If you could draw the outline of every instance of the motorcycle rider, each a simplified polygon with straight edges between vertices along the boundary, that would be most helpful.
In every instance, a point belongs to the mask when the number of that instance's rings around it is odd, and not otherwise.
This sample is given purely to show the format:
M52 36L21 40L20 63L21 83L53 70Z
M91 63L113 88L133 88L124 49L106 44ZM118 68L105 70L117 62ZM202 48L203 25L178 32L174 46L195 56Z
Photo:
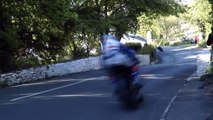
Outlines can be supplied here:
M134 82L132 77L133 71L132 71L133 69L137 70L138 68L139 61L135 55L135 52L124 45L120 43L120 42L115 36L108 34L106 34L101 37L102 49L102 62L104 67L108 73L111 78L112 78L120 73L125 73L127 80L129 80L128 83L129 88L131 84L133 82ZM139 88L143 86L137 82L135 82L135 85Z

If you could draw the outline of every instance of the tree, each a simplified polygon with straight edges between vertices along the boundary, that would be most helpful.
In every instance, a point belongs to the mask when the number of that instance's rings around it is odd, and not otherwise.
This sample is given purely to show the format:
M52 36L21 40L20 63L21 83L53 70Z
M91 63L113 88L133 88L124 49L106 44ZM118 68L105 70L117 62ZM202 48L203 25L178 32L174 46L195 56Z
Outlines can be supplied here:
M0 3L0 51L1 64L0 69L3 73L16 68L17 64L15 62L22 59L26 60L30 58L37 59L40 63L38 64L46 64L56 62L61 58L64 57L64 52L70 51L70 55L73 59L77 59L89 55L89 51L98 45L99 36L105 33L111 33L117 35L120 39L124 33L131 31L136 31L139 25L138 18L139 16L144 15L148 17L154 17L160 15L165 15L176 14L182 10L182 7L173 0L166 0L162 1L156 0L114 0L62 0L54 0L50 1L42 0L21 0L17 1L11 0L2 0ZM69 48L69 50L65 49Z
M151 16L165 15L176 14L181 11L183 10L182 7L173 0L167 0L163 1L155 0L149 1L151 0L144 0L140 1L134 0L86 0L80 4L76 6L76 11L79 15L79 18L83 21L89 26L91 26L97 31L101 34L106 33L112 33L116 35L120 38L125 33L129 31L136 31L138 27L138 17L142 15Z
M0 16L1 16L0 20L1 24L0 37L1 44L0 49L1 53L0 57L2 58L0 71L5 72L15 68L15 62L14 64L15 59L31 58L32 57L39 59L45 63L49 63L53 62L57 59L57 55L63 51L63 47L66 43L63 29L62 28L62 23L71 17L73 17L70 11L70 0L56 0L49 2L45 0L39 0L35 1L31 0L16 1L8 0L2 0L0 6ZM13 68L7 67L9 66L13 66Z
M140 18L142 26L143 25L139 30L138 33L143 35L145 36L147 31L149 30L152 31L153 37L155 39L161 39L169 41L175 40L177 39L184 34L184 29L182 28L183 20L182 20L176 16L170 16L166 17L162 16L160 16L155 19L149 20L150 19L146 20L144 19L148 19L146 17ZM147 25L144 25L145 24Z
M182 35L183 37L184 31L183 27L182 29L182 24L185 22L181 21L178 17L173 16L169 16L169 17L157 19L155 22L158 26L158 27L160 30L160 34L164 36L162 37L166 40L170 40L169 41L175 40L181 36Z
M157 19L147 19L148 17L144 16L146 17L144 21L144 17L142 18L140 18L142 26L144 23L148 23L140 29L140 33L146 33L147 30L151 28L152 32L155 36L157 38L161 35L160 31L162 32L162 29L161 30L159 28L163 28L166 30L165 28L169 25L170 24L173 26L179 26L179 27L176 28L180 28L180 25L180 24L184 24L188 23L192 25L190 26L194 26L199 29L200 32L204 33L204 36L203 36L205 39L205 35L209 33L211 22L212 24L212 6L210 0L194 0L196 1L192 4L186 6L185 8L185 12L181 13L183 14L178 14L178 16L179 20L175 22L174 20L172 24L171 23L173 21L169 20L168 22L168 18L159 17L159 19L157 16ZM166 31L163 32L167 37L169 35L166 35L168 32L172 32L174 30L170 30L174 28L171 27L167 27L168 28L169 28L167 33ZM162 24L161 27L160 26L155 24L156 23L160 23ZM180 29L176 29L181 31L184 32ZM146 20L148 22L143 22ZM179 23L177 24L175 25L175 23ZM162 26L164 23L164 27ZM165 21L166 19L166 22L162 22ZM171 37L169 37L170 40ZM161 20L164 19L163 21ZM167 38L166 36L165 38ZM159 21L161 22L158 22Z
M211 23L213 27L213 0L208 0L211 5L211 10L210 14L211 16Z
M205 35L209 33L210 27L210 25L212 21L212 17L211 12L212 10L210 2L207 0L196 0L192 5L188 7L187 13L183 15L183 18L185 18L185 20L190 22L192 24L198 26L199 29L200 27L200 31L204 33L204 36L203 36L205 39Z

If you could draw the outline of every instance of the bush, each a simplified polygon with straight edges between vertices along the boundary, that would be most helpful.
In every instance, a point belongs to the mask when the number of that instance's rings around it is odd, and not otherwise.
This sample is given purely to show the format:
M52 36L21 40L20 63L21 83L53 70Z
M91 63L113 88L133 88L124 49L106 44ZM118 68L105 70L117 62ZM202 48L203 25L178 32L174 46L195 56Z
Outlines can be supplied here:
M143 48L140 43L126 43L126 47L127 46L134 49L138 54L148 54L150 57L150 61L151 63L156 61L157 60L156 49L156 45L152 44L153 45L149 44L151 45L145 44L144 44Z
M73 52L71 58L74 60L76 60L84 58L89 57L89 52L88 54L86 49L82 47L77 47L79 48L74 51Z
M176 41L178 42L175 42L171 45L173 46L177 46L182 45L182 42L180 41Z
M133 49L138 53L141 51L142 47L140 43L126 43L125 45Z
M207 48L206 41L204 40L200 40L198 44L198 47L203 48Z
M155 44L159 45L160 46L169 46L170 44L170 42L166 40L158 39L159 40L155 40Z
M200 80L204 82L203 87L211 86L213 83L213 63L212 61L205 72L205 74L200 77Z
M8 85L6 80L2 81L0 78L0 87L7 87Z
M156 50L156 46L155 45L151 45L145 44L143 48L141 50L140 54L149 54L150 56L150 62L155 62L157 59Z
M38 59L34 57L29 57L31 58L21 58L16 60L15 63L15 64L17 68L17 70L24 69L37 66L41 65L41 64Z
M178 41L176 42L175 42L171 45L173 46L177 46L181 45L186 46L190 46L195 45L190 42L192 41Z
M204 74L204 75L201 76L200 80L205 81L209 76L213 76L213 63L212 61L206 70Z

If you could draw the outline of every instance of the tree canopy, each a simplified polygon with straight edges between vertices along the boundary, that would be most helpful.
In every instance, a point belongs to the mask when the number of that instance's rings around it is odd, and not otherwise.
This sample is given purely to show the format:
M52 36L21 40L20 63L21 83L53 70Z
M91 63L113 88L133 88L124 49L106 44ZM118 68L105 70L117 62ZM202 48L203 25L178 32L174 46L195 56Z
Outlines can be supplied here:
M76 12L79 14L79 18L83 21L91 28L91 27L96 29L93 29L100 34L107 33L111 32L115 34L119 37L121 37L125 32L130 31L136 31L138 27L138 17L142 15L144 15L150 17L156 17L160 15L165 15L176 14L179 12L183 11L183 10L180 5L175 2L173 1L175 0L166 0L162 1L156 0L149 1L151 0L140 0L142 1L134 0L85 0L83 3L75 5Z
M205 34L209 34L207 33L210 32L210 27L212 23L212 6L210 2L208 2L212 0L197 0L190 6L189 7L186 14L183 15L184 19L190 22L190 23L195 25L199 27L197 28L200 28L200 31L204 33L204 37L205 39Z
M168 17L162 16L152 19L150 19L146 16L140 16L139 18L141 26L142 25L139 30L138 33L145 35L147 30L151 30L155 39L158 38L156 39L162 38L166 40L172 40L176 37L177 38L182 35L183 38L184 34L184 30L185 31L188 29L189 31L190 27L197 28L199 29L195 32L198 32L203 33L203 37L205 40L205 36L210 33L210 28L212 25L213 18L212 5L212 0L194 0L191 4L185 5L185 11L181 13L177 14L176 18L174 15ZM180 27L187 24L187 26L188 28L182 28Z
M173 0L96 0L53 0L49 1L45 0L21 0L17 1L11 0L1 0L0 5L0 68L0 72L5 72L15 70L21 66L19 65L24 63L35 64L46 64L53 63L65 58L77 59L90 54L90 50L97 48L99 36L105 33L111 33L120 37L125 33L131 31L136 31L139 25L138 17L143 15L149 18L154 18L160 15L165 16L172 14L176 14L184 10L183 8Z

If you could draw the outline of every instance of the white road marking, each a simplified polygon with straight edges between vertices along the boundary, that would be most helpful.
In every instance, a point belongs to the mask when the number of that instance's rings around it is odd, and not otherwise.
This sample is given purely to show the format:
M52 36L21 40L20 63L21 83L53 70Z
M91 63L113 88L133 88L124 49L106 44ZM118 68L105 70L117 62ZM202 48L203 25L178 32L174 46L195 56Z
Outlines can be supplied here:
M183 88L179 90L176 94L171 100L164 111L162 115L160 120L166 120L166 116L170 109L173 103L177 97L179 93L181 93L183 90ZM186 82L184 85L185 88L186 84Z
M187 84L188 83L185 83L182 89L179 90L176 94L171 100L164 111L160 119L161 120L166 120L166 117L173 103L177 97L183 90ZM191 81L196 75L196 71L195 73L190 76L190 77L186 79L187 82Z
M38 95L49 92L64 88L78 84L84 82L89 81L87 80L84 80L70 84L58 87L50 89L43 91L42 91L28 95L16 98L15 98L9 101L15 101L27 98Z

